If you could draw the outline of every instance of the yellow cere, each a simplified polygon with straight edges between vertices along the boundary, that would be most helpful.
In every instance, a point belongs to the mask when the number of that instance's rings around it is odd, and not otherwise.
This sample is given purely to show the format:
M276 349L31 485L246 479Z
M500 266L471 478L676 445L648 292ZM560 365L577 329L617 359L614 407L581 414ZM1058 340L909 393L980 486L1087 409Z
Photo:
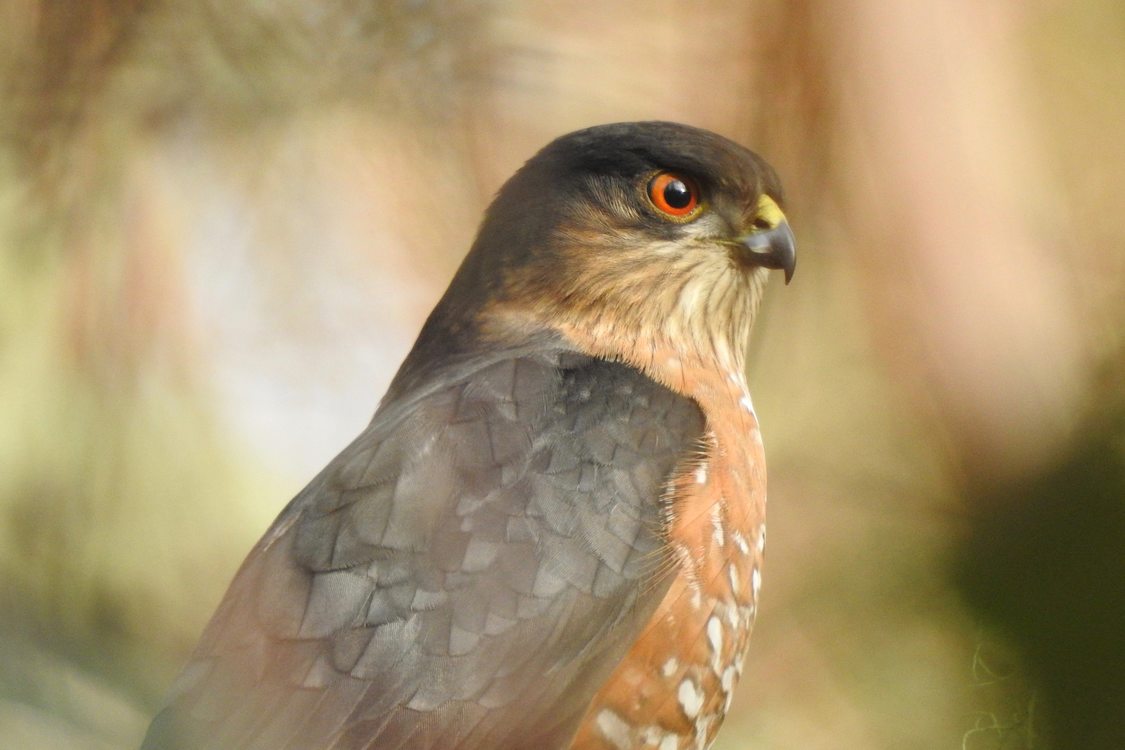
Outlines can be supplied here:
M785 219L783 212L775 201L766 194L762 194L759 198L757 209L757 218L768 224L769 228L774 228L781 224Z

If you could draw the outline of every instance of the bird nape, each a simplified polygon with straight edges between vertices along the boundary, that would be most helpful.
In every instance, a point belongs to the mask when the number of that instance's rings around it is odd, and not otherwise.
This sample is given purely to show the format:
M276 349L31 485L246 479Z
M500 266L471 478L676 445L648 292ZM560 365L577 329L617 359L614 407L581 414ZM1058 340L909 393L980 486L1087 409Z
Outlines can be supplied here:
M563 136L545 147L505 184L487 212L475 242L366 429L292 500L245 560L145 739L145 750L261 749L694 748L710 745L730 704L755 615L765 537L765 465L758 426L744 376L744 349L770 268L793 275L795 251L776 175L759 156L713 133L673 123L647 122L598 126Z

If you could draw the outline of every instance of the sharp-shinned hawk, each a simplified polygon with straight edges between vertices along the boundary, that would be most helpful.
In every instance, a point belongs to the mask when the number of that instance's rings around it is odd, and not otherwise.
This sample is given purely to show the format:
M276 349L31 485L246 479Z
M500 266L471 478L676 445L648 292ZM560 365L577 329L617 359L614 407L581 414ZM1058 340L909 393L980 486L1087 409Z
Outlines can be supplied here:
M765 539L765 468L758 425L744 376L744 348L770 268L794 272L795 252L775 173L759 156L713 133L669 122L599 125L551 142L506 183L487 212L475 242L365 430L292 500L245 560L145 739L145 750L348 750L530 748L694 748L709 746L729 705L754 618Z

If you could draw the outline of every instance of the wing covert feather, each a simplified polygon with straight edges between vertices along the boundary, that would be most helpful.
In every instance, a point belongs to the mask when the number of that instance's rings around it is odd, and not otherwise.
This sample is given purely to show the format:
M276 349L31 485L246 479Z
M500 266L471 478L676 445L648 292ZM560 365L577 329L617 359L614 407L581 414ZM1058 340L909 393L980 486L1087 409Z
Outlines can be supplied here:
M295 748L453 748L470 740L496 747L557 747L569 740L587 704L664 594L660 495L669 475L696 444L704 428L699 408L628 367L556 350L502 358L382 407L368 428L295 498L247 558L147 737L144 749Z

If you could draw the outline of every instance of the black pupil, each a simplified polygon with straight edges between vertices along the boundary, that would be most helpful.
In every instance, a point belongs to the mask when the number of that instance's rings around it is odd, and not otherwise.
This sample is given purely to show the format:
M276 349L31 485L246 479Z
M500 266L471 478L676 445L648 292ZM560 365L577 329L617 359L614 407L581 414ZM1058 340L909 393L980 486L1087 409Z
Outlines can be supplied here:
M675 209L682 209L688 207L692 200L692 195L690 190L686 184L680 180L676 179L669 182L664 188L663 195L665 202L671 207Z

